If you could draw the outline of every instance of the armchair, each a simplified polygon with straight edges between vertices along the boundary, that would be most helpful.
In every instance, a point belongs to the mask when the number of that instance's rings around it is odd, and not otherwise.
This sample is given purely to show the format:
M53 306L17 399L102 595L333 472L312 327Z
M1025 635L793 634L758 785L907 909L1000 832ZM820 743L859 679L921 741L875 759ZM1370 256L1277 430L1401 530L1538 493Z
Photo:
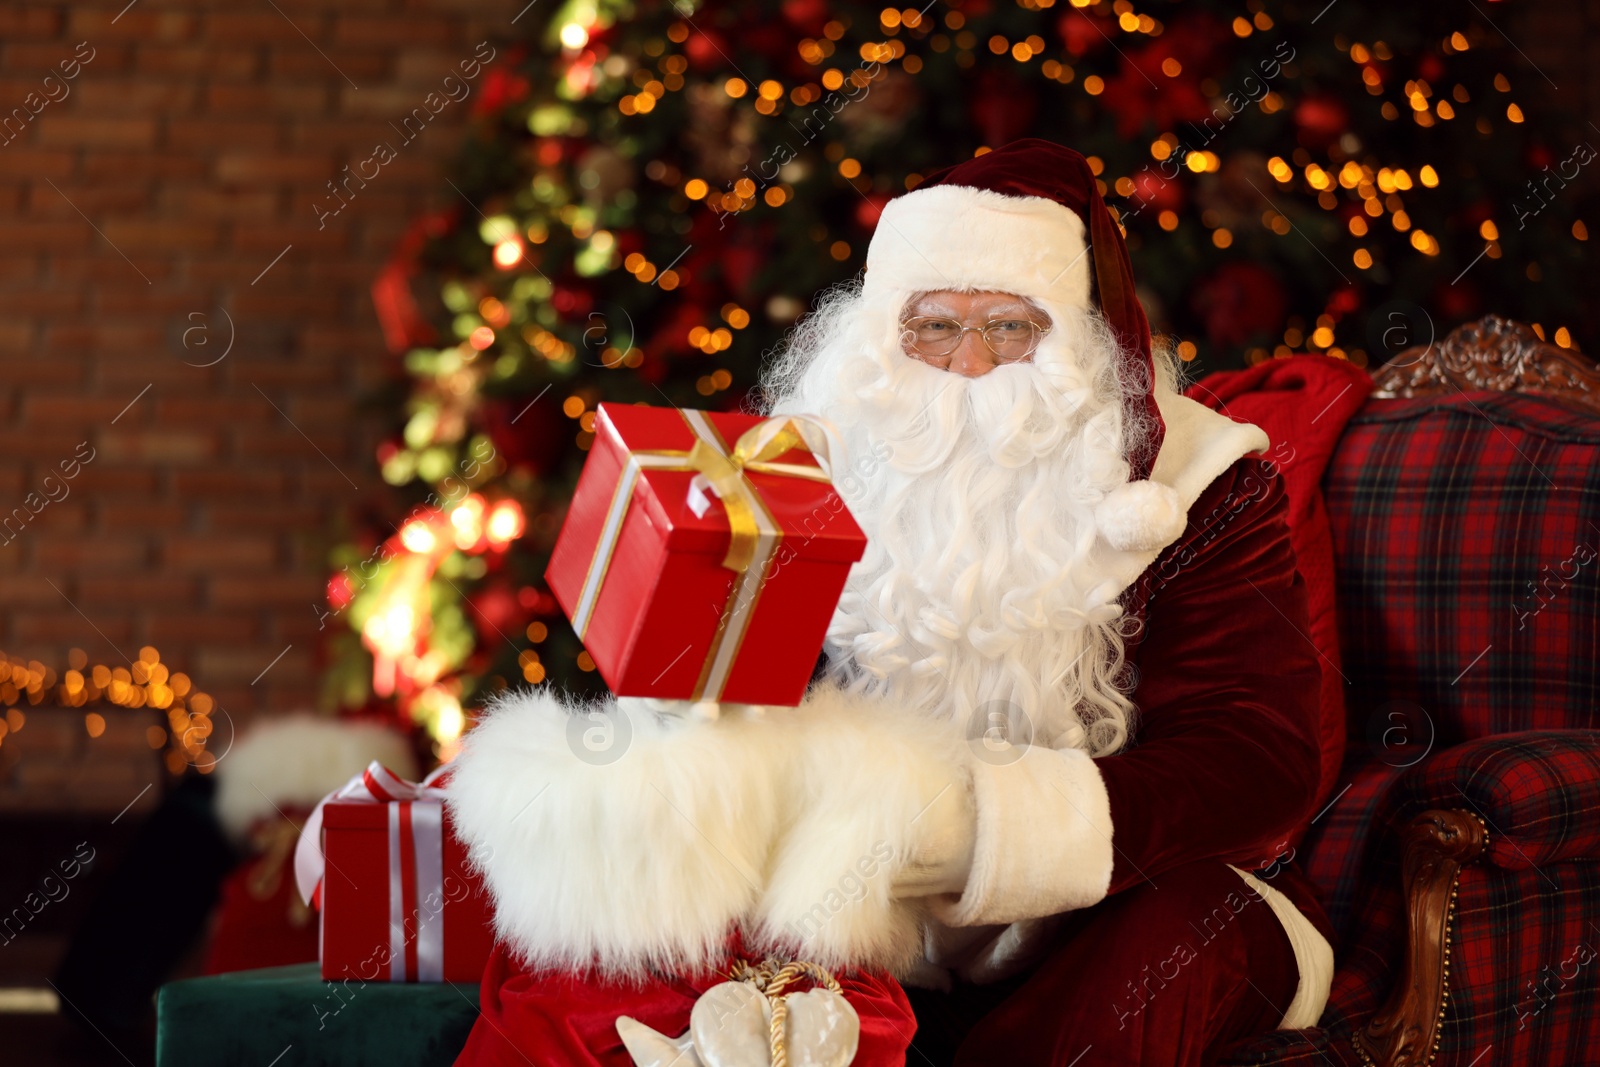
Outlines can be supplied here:
M1333 533L1348 727L1340 789L1305 837L1299 857L1328 904L1339 968L1320 1027L1261 1035L1228 1051L1228 1064L1406 1065L1577 1064L1600 1058L1600 827L1600 394L1600 370L1584 357L1545 343L1524 326L1490 316L1424 348L1408 349L1374 373L1376 389L1345 430L1322 482Z

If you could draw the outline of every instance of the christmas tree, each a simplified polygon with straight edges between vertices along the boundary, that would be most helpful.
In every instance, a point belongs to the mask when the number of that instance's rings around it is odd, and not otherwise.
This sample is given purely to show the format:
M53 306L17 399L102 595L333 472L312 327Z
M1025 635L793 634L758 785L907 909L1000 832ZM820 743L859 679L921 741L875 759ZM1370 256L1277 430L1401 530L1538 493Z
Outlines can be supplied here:
M395 514L340 550L328 588L329 700L349 707L379 702L428 727L448 757L470 708L501 687L531 682L591 693L603 686L542 580L602 400L727 409L746 403L762 362L819 291L857 273L882 206L932 170L1025 135L1051 138L1086 153L1127 233L1149 318L1199 373L1302 351L1372 365L1490 310L1529 322L1552 343L1571 348L1600 328L1581 296L1586 229L1568 185L1595 155L1582 126L1531 111L1542 77L1477 6L1406 6L1358 0L1238 4L971 0L902 9L813 0L700 4L574 0L518 15L522 38L488 51L448 209L417 221L373 291L397 365L396 432L377 457L398 498Z

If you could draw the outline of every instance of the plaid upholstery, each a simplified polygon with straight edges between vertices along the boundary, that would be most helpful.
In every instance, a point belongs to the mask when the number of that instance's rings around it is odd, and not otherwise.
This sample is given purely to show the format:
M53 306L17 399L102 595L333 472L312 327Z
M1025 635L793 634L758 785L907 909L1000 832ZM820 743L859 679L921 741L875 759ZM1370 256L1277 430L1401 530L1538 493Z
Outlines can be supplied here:
M1334 540L1351 743L1371 747L1391 712L1415 705L1436 752L1465 740L1524 730L1600 727L1600 532L1600 420L1539 398L1515 394L1472 393L1443 398L1371 401L1349 422L1323 482Z
M1490 831L1489 863L1508 870L1535 868L1570 859L1600 859L1600 730L1530 732L1494 737L1459 745L1434 757L1403 778L1393 805L1393 825L1397 828L1428 808L1466 808L1483 816Z
M1332 942L1337 958L1349 931L1360 888L1365 884L1363 869L1368 853L1389 843L1378 840L1369 832L1377 809L1385 799L1391 786L1406 774L1409 767L1384 763L1363 750L1355 750L1345 759L1339 793L1315 821L1302 844L1300 856L1305 874L1318 888L1334 934Z
M1476 809L1491 826L1489 861L1463 870L1453 932L1451 994L1441 1034L1440 1064L1497 1063L1600 1063L1600 922L1600 712L1600 420L1539 398L1514 394L1474 393L1413 400L1371 400L1349 423L1323 481L1334 539L1350 740L1339 793L1315 821L1298 858L1326 897L1339 968L1320 1028L1264 1034L1229 1051L1225 1064L1358 1065L1350 1038L1387 996L1405 946L1405 909L1400 890L1398 832L1414 815L1431 807Z

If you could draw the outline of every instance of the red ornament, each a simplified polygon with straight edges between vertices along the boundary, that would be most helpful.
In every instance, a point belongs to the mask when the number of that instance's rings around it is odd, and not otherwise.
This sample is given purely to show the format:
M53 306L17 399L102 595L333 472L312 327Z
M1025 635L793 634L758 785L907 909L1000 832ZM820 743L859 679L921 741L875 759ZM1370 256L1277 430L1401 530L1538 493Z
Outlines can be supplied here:
M522 609L515 594L505 584L494 584L478 591L468 597L468 613L483 642L493 646L503 639L504 635L521 628Z
M1164 178L1152 168L1146 168L1133 177L1135 192L1130 202L1141 209L1148 208L1157 211L1171 210L1176 212L1182 209L1186 199L1183 187L1178 180Z
M726 58L727 46L722 37L713 31L699 31L691 33L684 46L684 53L692 66L701 71L711 70L728 62Z
M1080 58L1103 46L1108 39L1107 29L1112 26L1109 20L1098 18L1077 9L1069 9L1059 19L1057 25L1058 31L1067 50L1073 57Z
M1358 310L1360 305L1360 296L1354 287L1346 285L1336 288L1331 295L1325 309L1325 313L1337 321L1345 316Z
M1168 60L1176 58L1168 35L1125 56L1117 73L1108 82L1101 100L1117 116L1118 136L1125 138L1136 136L1150 124L1159 129L1171 129L1184 122L1200 122L1212 116L1212 105L1199 90L1198 78L1190 75L1190 67L1185 63L1183 76L1172 78L1165 75L1164 66Z
M592 309L594 301L593 294L585 287L563 282L554 284L550 300L551 304L560 314L569 319L582 319Z
M1300 143L1309 148L1325 148L1344 133L1349 127L1350 118L1348 109L1342 100L1332 95L1323 94L1304 98L1295 107L1294 120L1299 132Z
M888 194L878 193L871 193L858 200L855 210L855 223L869 234L874 231L881 215L891 198Z
M1248 341L1277 333L1287 312L1287 295L1275 274L1253 263L1236 261L1222 265L1194 289L1191 299L1191 308L1204 321L1207 338L1218 348L1241 346Z
M1023 88L1018 79L1009 69L989 68L980 75L969 105L969 113L983 143L993 147L1003 145L1024 135L1030 127L1037 108L1035 95Z
M784 19L800 32L813 36L820 35L830 13L827 0L783 0L782 11Z
M1484 312L1483 297L1470 276L1453 284L1439 283L1429 303L1439 316L1439 320L1434 324L1435 334L1441 335L1455 324L1476 319Z

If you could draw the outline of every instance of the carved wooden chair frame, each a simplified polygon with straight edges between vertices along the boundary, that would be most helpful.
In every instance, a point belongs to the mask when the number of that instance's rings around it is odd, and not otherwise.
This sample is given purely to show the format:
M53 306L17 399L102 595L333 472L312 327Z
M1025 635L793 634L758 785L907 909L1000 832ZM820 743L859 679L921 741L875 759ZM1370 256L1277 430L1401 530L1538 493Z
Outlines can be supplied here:
M1370 1067L1421 1067L1432 1062L1438 1052L1441 1026L1449 995L1450 933L1461 868L1483 857L1490 839L1484 822L1474 811L1430 810L1414 818L1402 835L1402 880L1408 928L1404 963L1387 1000L1352 1037L1356 1053ZM1441 341L1406 349L1374 372L1374 397L1393 398L1449 395L1464 391L1501 391L1540 394L1600 416L1600 368L1582 355L1543 342L1529 327L1494 315L1458 328Z

